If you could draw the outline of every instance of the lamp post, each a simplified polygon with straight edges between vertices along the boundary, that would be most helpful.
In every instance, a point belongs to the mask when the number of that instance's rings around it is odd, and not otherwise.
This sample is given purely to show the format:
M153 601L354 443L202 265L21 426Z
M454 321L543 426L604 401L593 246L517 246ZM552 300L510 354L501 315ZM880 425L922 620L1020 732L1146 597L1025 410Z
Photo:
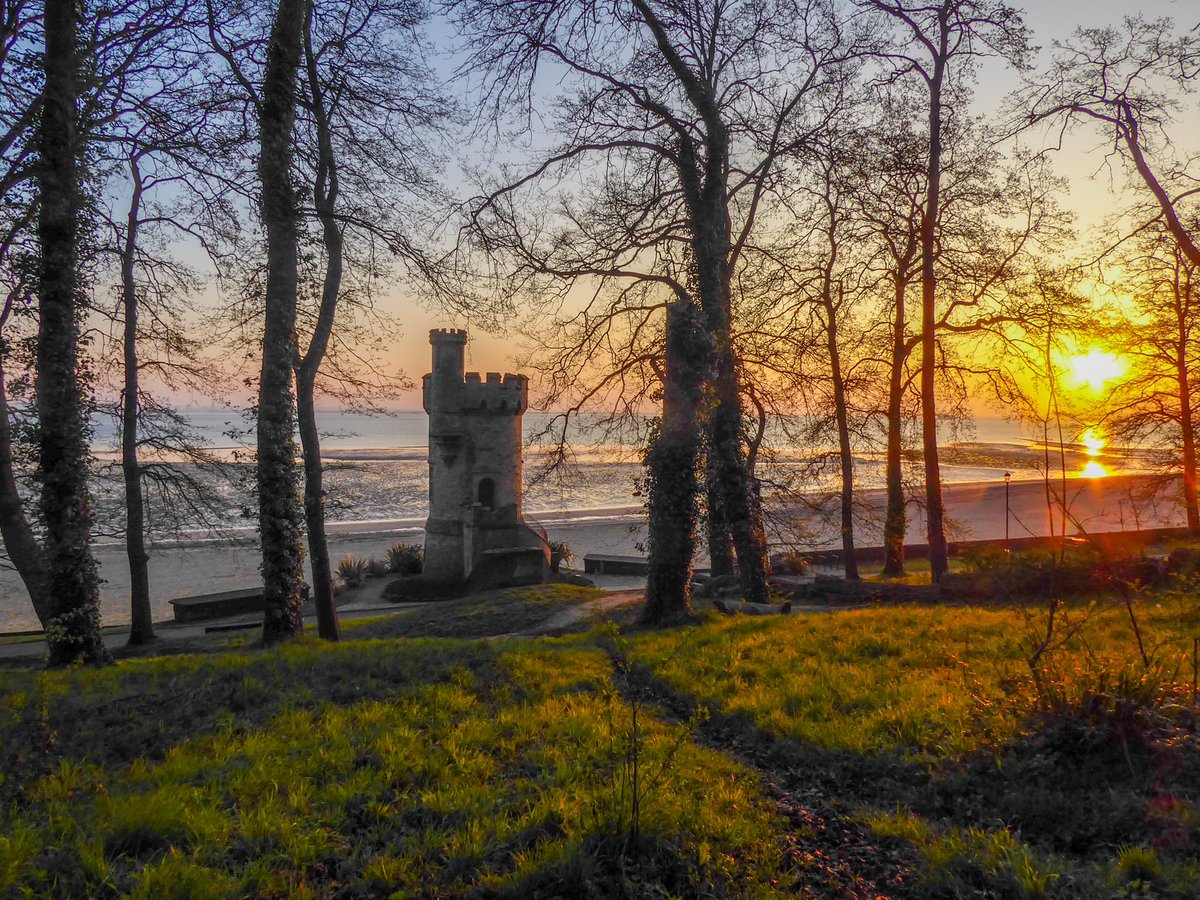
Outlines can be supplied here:
M1009 548L1009 529L1010 507L1010 484L1012 476L1011 472L1006 471L1004 474L1005 490L1005 548L1007 552Z

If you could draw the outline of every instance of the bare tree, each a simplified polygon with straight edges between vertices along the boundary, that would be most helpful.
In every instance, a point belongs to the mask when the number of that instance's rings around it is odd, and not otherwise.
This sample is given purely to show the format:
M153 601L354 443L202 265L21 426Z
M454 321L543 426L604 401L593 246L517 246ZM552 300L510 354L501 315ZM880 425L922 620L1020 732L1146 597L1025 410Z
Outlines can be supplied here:
M871 259L871 267L878 272L890 290L881 303L890 323L886 351L887 386L884 407L886 504L883 528L884 561L883 574L893 576L903 575L908 495L904 483L904 439L907 422L905 400L915 378L910 366L911 354L920 342L920 333L911 323L907 291L920 277L920 224L925 193L926 168L920 161L927 156L925 143L914 124L912 112L901 91L890 91L880 97L881 114L875 127L863 129L853 177L857 187L854 196L865 231L879 247Z
M1183 98L1195 92L1200 76L1200 34L1195 29L1178 35L1171 19L1148 20L1139 16L1126 18L1122 28L1078 29L1072 40L1058 45L1050 69L1022 90L1028 98L1024 124L1055 123L1063 132L1085 122L1101 128L1109 156L1118 158L1147 192L1150 202L1136 211L1136 226L1158 217L1192 266L1200 266L1200 254L1194 222L1189 223L1187 209L1193 208L1197 198L1195 150L1177 147L1171 140L1171 129Z
M804 102L842 82L841 64L847 52L841 20L822 2L750 4L730 0L693 8L635 0L630 12L608 10L585 0L565 0L531 8L466 0L454 6L463 27L478 40L469 65L492 73L492 103L527 109L538 64L561 65L575 91L559 103L562 144L527 173L489 191L474 207L469 228L481 247L511 266L506 280L510 297L543 289L552 282L653 283L661 286L657 307L691 296L711 345L711 369L703 375L706 399L697 411L704 416L713 480L722 487L708 498L729 529L748 599L765 600L766 546L762 518L748 466L742 391L734 342L732 278L742 262L778 157L812 130ZM550 184L568 171L587 180L588 187L556 208L540 205L548 215L524 215L515 197ZM616 317L636 322L645 311L625 289L596 295L617 298L617 306L600 315L583 311L573 321L603 328ZM668 379L681 373L669 364L661 368ZM669 321L690 321L683 308ZM684 608L686 595L671 601Z
M999 0L941 0L931 4L909 3L904 0L863 0L863 5L889 17L896 25L899 43L882 54L897 64L899 74L918 78L928 90L928 129L925 186L920 225L922 298L920 383L926 499L927 536L932 577L936 582L947 570L948 564L937 435L936 373L938 364L937 336L938 316L937 267L944 119L947 107L962 101L955 88L969 75L975 58L994 53L1017 66L1022 64L1027 50L1026 33L1018 11Z
M870 262L874 248L856 200L861 188L852 158L861 151L866 131L849 124L831 127L813 141L779 187L780 205L789 211L789 225L779 229L778 246L767 255L780 266L780 290L768 294L768 303L780 308L793 307L809 320L800 326L824 351L791 358L793 396L806 399L802 444L810 446L834 444L835 453L815 452L812 475L819 475L831 460L837 469L839 488L835 502L845 575L853 581L859 578L855 539L855 443L861 439L864 421L854 408L855 396L872 380L867 371L876 367L868 352L873 324L864 307L873 297L878 276ZM779 350L787 358L786 343Z
M319 631L322 637L336 641L338 632L324 519L325 496L315 398L321 388L347 400L371 400L374 370L361 346L340 355L356 357L352 365L339 364L338 344L362 335L351 319L357 315L375 315L370 299L373 283L385 277L387 260L398 259L419 276L433 265L418 244L420 200L437 194L434 184L435 157L424 138L447 115L447 102L436 93L421 58L415 32L424 12L413 0L310 5L304 48L302 115L298 137L301 166L312 185L313 211L325 262L305 349L296 359L297 409L305 472L304 509ZM322 365L336 369L321 385Z
M1200 268L1194 265L1162 222L1141 233L1123 255L1121 289L1134 300L1136 315L1111 330L1111 340L1131 362L1131 369L1113 390L1104 422L1113 436L1149 442L1168 450L1170 470L1182 476L1184 507L1188 528L1200 528L1200 502L1197 481L1197 441L1195 409L1200 354L1196 333L1200 325Z

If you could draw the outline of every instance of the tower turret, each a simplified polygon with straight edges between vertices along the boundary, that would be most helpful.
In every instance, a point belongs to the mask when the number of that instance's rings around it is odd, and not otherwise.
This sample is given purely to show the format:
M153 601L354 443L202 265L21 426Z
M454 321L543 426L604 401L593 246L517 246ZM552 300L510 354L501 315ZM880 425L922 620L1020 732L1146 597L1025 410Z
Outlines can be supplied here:
M430 514L426 524L425 573L433 579L456 581L491 572L491 583L525 583L543 580L542 556L549 560L545 541L525 526L522 514L522 416L528 405L528 380L524 375L465 372L466 331L437 329L430 332L433 370L423 378L423 404L429 416Z

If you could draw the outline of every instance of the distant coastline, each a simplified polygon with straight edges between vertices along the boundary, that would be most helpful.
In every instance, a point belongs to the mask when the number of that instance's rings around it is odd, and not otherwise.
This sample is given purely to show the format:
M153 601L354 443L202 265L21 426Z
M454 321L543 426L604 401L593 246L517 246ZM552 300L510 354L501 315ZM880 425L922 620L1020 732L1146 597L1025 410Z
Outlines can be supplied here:
M231 539L214 540L201 535L156 545L150 564L155 619L169 618L171 597L251 586L257 582L259 561L254 528L243 525ZM1007 510L1008 532L1013 538L1051 534L1050 515L1055 533L1061 529L1061 514L1056 506L1047 510L1043 480L1023 479L1006 486L994 480L946 483L943 488L953 539L1004 539ZM1068 533L1075 533L1077 524L1089 531L1127 531L1184 525L1177 482L1140 475L1116 475L1105 478L1069 478L1067 494L1072 507ZM544 528L551 539L566 541L580 560L587 553L641 554L645 537L643 508L636 504L613 505L530 513L529 519ZM381 557L394 541L422 542L424 518L411 516L330 523L331 554L335 560L346 554ZM106 625L128 622L128 572L122 544L108 541L96 547L102 575L102 616ZM10 570L0 570L0 633L37 629L38 624L19 578ZM869 489L859 493L859 505L864 513L858 542L863 548L878 543L878 522L882 520L883 490ZM804 526L810 536L806 550L837 550L837 532L830 518L809 514ZM924 542L924 522L917 512L910 519L907 541L914 544Z

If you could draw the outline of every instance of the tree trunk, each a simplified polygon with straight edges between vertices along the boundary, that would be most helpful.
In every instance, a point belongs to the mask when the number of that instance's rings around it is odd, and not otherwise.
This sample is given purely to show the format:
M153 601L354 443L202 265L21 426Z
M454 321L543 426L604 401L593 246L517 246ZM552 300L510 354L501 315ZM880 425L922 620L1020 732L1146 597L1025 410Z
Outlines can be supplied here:
M1187 324L1181 305L1177 299L1178 320L1177 385L1179 401L1182 449L1182 470L1186 516L1189 529L1200 529L1200 503L1197 496L1197 481L1195 429L1191 404L1190 376L1187 364Z
M718 373L713 383L716 397L709 424L709 451L714 457L714 468L718 482L724 490L724 511L737 560L743 593L748 602L764 603L768 601L767 589L768 553L762 514L750 476L748 464L741 437L743 410L732 352L731 348L714 354ZM715 341L729 343L728 330L714 334Z
M904 553L907 520L902 467L902 409L905 363L907 359L905 332L905 307L906 279L902 273L897 273L894 282L894 310L892 351L889 377L887 407L886 484L886 508L883 539L885 555L883 574L889 576L900 576L904 574Z
M826 319L827 345L830 357L839 448L841 483L840 514L845 577L850 580L860 580L855 550L853 522L854 473L844 384L842 378L837 332L836 312L833 302L827 298L824 304Z
M145 531L144 503L138 454L139 397L138 344L138 303L134 274L142 185L140 173L136 159L130 161L133 185L121 262L122 291L124 307L124 344L123 348L124 380L122 415L122 467L125 489L126 531L126 548L130 577L131 603L131 628L128 644L141 645L154 640Z
M73 0L47 0L45 7L45 76L39 144L41 163L39 169L40 207L38 227L41 248L36 392L39 417L39 471L42 489L41 506L45 527L46 588L53 614L46 630L50 665L63 665L78 659L99 663L110 659L100 634L98 575L90 544L91 516L88 493L88 449L83 395L78 366L79 318L78 245L80 195L77 162L78 146L76 4Z
M710 468L722 492L722 509L729 529L746 601L767 603L768 552L763 517L752 485L742 435L743 408L732 339L731 273L729 267L730 237L725 178L709 171L700 190L694 192L691 204L692 246L696 267L698 294L712 351L711 403L708 420L708 451ZM719 152L709 148L709 166L714 158L725 159Z
M332 584L332 575L325 524L323 469L315 411L313 381L302 372L297 372L298 421L304 464L304 510L313 586L313 597L317 614L319 637L335 642L341 638Z
M921 375L920 379L927 525L927 538L932 582L937 583L948 570L948 556L944 524L944 508L940 480L939 450L937 432L936 389L937 346L936 323L936 224L938 219L941 166L941 93L945 67L945 49L946 33L943 25L942 52L937 54L930 83L929 134L929 152L926 201L921 220L922 292Z
M304 465L304 510L319 634L322 639L337 641L340 637L325 525L325 497L319 433L315 413L315 380L326 352L333 327L343 271L343 236L335 216L339 184L325 98L322 92L316 58L311 45L311 24L312 6L310 2L304 35L304 52L310 92L311 107L317 127L318 147L317 179L314 188L314 202L322 227L322 238L326 254L326 266L317 321L308 349L296 368L299 427Z
M297 238L299 214L292 185L293 125L295 115L297 71L300 64L303 27L306 20L306 0L279 0L269 45L261 99L259 175L262 189L261 212L267 239L267 264L262 365L259 388L257 434L257 472L265 611L262 640L269 644L302 633L302 562L294 438L294 415L292 377L296 346L295 330L298 280Z
M713 460L709 458L706 465L706 501L707 511L706 524L711 576L718 577L731 575L735 573L734 550L730 535L729 524L724 508L724 493L713 465Z
M53 607L45 591L46 577L45 561L42 549L25 514L24 506L18 490L13 455L13 437L2 357L0 357L0 538L31 599L36 614L45 630L54 614Z
M701 323L701 313L688 297L680 297L669 308L667 319L665 370L662 423L645 457L649 478L648 573L646 601L640 620L645 624L658 625L685 619L691 612L690 589L694 548L697 535L697 509L700 486L698 475L703 434L697 410L702 404L707 373L707 341Z

